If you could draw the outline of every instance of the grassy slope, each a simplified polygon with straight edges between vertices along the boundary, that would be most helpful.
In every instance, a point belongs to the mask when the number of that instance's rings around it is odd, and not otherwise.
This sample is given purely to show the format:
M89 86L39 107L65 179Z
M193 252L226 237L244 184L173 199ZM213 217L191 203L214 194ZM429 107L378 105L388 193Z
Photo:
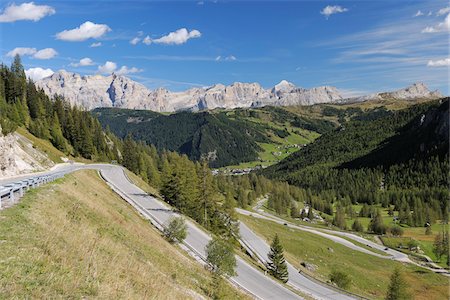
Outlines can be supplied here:
M208 296L212 289L211 275L192 259L170 244L129 206L106 186L94 171L80 171L59 181L28 192L18 205L0 212L0 298L48 298L71 297L75 298L92 297L107 299L124 298L138 299L151 298L166 299L195 298L200 295ZM246 298L226 284L226 292L229 299Z
M56 163L62 163L61 157L67 157L67 155L62 152L54 147L50 141L39 138L30 133L28 130L23 127L20 127L15 131L32 142L34 147L38 150L46 154L50 160ZM79 157L74 157L76 158L70 156L69 159L79 162L85 163L89 163L92 161Z
M352 280L351 291L372 298L380 299L384 298L389 282L389 277L395 267L399 266L416 300L421 299L448 299L449 294L448 287L448 278L411 265L404 265L400 263L385 259L375 257L356 251L350 250L346 247L315 235L290 228L269 221L243 216L239 217L252 229L269 242L277 232L283 245L287 259L295 266L302 269L302 272L309 272L299 265L303 260L318 266L317 272L309 274L323 280L328 280L328 276L333 269L337 269L348 274ZM332 247L333 253L327 249Z
M36 137L30 133L24 128L23 127L19 127L16 132L28 139L33 143L33 147L46 154L49 158L51 160L56 163L60 163L62 162L61 157L66 157L66 155L62 152L56 149L49 141L41 139Z

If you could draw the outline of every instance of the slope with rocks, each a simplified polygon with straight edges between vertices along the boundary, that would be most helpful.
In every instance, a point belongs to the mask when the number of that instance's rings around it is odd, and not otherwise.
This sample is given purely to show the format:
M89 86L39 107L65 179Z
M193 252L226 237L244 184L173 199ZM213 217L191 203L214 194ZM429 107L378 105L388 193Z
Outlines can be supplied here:
M54 162L49 158L48 154L38 150L33 143L33 142L24 136L16 132L5 136L2 133L0 128L0 178L31 172L42 171L54 165Z

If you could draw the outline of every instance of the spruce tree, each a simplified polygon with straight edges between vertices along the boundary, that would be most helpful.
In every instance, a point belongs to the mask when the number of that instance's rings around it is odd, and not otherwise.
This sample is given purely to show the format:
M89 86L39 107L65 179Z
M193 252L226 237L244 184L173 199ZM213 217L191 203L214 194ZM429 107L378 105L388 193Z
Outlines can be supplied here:
M364 231L363 227L361 223L358 219L355 219L355 220L352 226L352 230L358 232L362 232Z
M402 276L398 268L396 268L391 276L390 282L387 293L386 298L386 300L405 300L410 299L410 296L407 291L407 285Z
M271 275L285 283L288 281L288 271L286 262L284 256L283 252L283 248L280 242L278 235L276 234L271 245L270 251L268 254L268 260L267 267Z
M200 223L204 226L208 228L210 220L208 220L208 216L213 210L214 203L213 198L217 192L213 181L213 177L211 172L207 165L207 161L203 161L198 167L199 181L199 196L197 204L198 208L195 210L202 213L199 216Z

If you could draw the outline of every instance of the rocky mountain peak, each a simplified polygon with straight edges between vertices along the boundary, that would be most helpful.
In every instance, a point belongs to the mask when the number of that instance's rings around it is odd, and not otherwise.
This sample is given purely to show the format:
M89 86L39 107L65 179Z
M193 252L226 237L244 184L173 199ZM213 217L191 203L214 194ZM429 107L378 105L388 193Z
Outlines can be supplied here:
M383 93L382 96L387 97L398 99L403 99L408 100L406 99L425 98L435 98L442 97L442 94L438 91L430 91L428 87L423 83L421 82L417 82L405 88L394 91L393 92Z
M336 102L344 101L338 89L331 86L324 86L307 89L298 87L286 80L282 80L272 88L266 90L258 83L251 83L235 82L230 85L216 84L210 87L198 88L192 88L186 91L178 92L173 92L161 87L151 91L143 85L125 76L117 74L112 74L108 76L96 75L81 76L64 70L61 70L48 77L40 80L36 84L44 90L51 97L57 94L66 98L71 104L82 106L89 110L98 107L115 107L135 109L146 109L161 112L170 112L182 110L198 110L220 108L254 107L270 105L275 106L310 105L319 103ZM388 93L382 93L366 96L372 98L380 98L387 97L399 99L426 98L436 98L442 96L438 91L430 92L424 83L416 83L406 88Z
M281 80L281 81L273 87L274 91L290 91L297 87L292 83L286 80Z

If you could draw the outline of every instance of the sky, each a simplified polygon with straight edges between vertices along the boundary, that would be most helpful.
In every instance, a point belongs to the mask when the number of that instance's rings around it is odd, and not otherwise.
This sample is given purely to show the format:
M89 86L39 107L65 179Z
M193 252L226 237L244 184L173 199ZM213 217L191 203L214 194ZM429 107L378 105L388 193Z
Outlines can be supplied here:
M402 88L416 82L423 82L433 89L437 89L449 96L449 76L450 58L449 53L450 9L448 1L366 1L177 1L39 1L29 2L0 0L0 47L1 61L9 66L16 52L20 54L28 76L36 80L61 69L86 75L119 73L128 76L152 89L162 86L174 91L220 83L229 84L236 82L257 82L267 89L285 79L303 88L326 85L337 86L346 97Z

